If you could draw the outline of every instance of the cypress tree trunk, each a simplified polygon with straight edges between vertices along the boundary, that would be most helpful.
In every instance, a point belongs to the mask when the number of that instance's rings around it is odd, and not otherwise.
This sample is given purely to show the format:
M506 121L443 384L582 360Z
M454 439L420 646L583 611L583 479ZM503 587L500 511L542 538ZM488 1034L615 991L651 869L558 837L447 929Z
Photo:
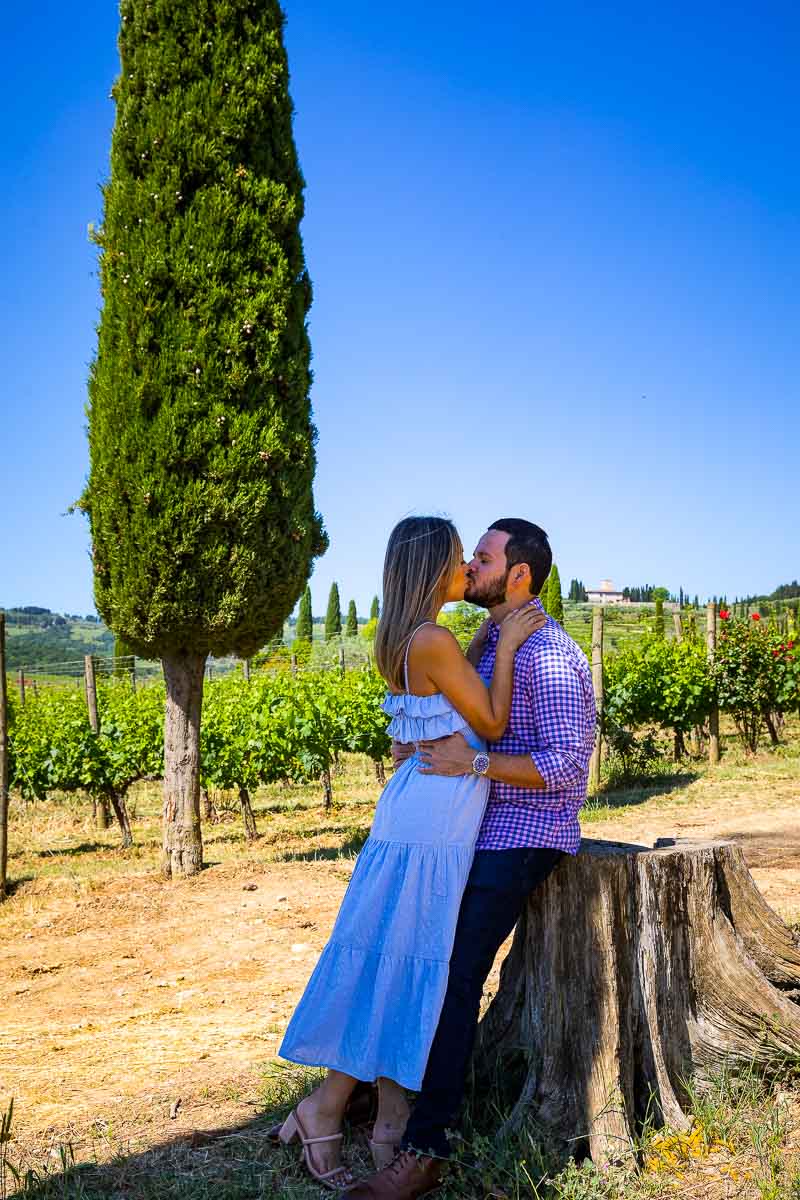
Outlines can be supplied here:
M163 831L162 874L167 877L198 874L203 864L200 812L199 739L204 673L206 656L201 654L175 654L162 659L166 688L165 736L165 767L163 789Z

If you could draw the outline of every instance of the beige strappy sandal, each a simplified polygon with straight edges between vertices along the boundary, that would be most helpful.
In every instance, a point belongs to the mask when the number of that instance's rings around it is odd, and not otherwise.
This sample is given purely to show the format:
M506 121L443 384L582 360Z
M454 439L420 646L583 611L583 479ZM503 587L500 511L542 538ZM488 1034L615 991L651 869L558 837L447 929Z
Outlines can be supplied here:
M344 1134L340 1132L334 1134L312 1138L307 1137L300 1120L296 1108L287 1118L278 1134L280 1141L286 1146L296 1140L301 1142L303 1156L306 1168L313 1179L331 1191L345 1190L354 1184L354 1179L349 1170L341 1164L327 1172L319 1172L313 1162L309 1147L315 1144L343 1140Z

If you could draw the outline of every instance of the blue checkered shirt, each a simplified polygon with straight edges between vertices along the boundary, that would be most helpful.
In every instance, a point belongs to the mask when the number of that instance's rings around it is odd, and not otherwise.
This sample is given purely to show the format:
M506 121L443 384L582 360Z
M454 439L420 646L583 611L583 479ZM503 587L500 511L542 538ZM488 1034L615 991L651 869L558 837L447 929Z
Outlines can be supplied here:
M508 725L501 739L488 745L489 751L509 755L529 754L546 785L546 789L530 789L492 780L486 812L475 849L490 850L524 847L550 847L576 854L580 843L579 811L586 798L589 762L594 744L596 712L591 676L586 656L556 621L549 617L546 624L525 642L516 654L512 706ZM487 685L491 680L500 628L492 622L478 670Z

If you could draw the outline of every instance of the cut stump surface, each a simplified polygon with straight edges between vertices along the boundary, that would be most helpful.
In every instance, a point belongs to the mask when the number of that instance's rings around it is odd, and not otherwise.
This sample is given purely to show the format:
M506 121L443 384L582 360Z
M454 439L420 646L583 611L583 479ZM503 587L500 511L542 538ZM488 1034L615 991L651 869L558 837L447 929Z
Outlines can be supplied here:
M638 1130L647 1117L686 1130L686 1080L693 1077L699 1086L721 1068L753 1064L765 1072L776 1071L800 1051L800 947L791 930L765 902L748 871L740 848L732 842L659 840L654 848L614 842L583 840L578 856L566 858L529 900L501 973L499 989L481 1024L475 1062L479 1076L496 1079L515 1103L505 1131L531 1119L547 1137L574 1154L588 1152L596 1163L621 1160L630 1154Z

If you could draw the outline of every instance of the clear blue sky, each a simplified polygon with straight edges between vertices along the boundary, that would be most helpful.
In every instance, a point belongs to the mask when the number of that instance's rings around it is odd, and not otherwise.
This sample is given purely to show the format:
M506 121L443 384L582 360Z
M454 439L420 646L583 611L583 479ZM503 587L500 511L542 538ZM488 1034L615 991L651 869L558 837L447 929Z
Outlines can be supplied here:
M306 257L316 292L310 322L316 376L312 395L319 435L316 495L332 544L311 578L315 612L323 612L331 579L365 611L379 585L385 538L394 521L412 511L452 514L470 546L497 516L526 515L549 530L564 585L574 574L590 586L609 575L618 586L650 582L705 595L765 591L800 574L797 452L800 364L799 16L790 4L617 6L449 3L286 0L298 148L307 182ZM45 2L11 7L5 17L0 172L2 430L0 604L39 604L73 613L93 610L86 520L62 515L81 490L88 466L83 412L99 302L87 224L98 219L114 111L107 94L117 70L115 5L91 0L75 6Z

